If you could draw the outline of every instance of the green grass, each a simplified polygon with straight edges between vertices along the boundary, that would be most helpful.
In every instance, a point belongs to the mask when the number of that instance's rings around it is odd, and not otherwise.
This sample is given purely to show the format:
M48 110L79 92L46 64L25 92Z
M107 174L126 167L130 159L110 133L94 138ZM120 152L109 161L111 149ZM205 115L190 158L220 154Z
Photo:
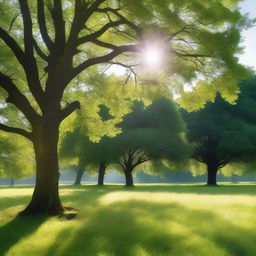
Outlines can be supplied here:
M14 217L24 207L31 197L32 189L27 187L7 188L0 188L0 255L17 256L38 256L42 255L53 256L159 256L251 256L256 255L256 185L224 185L217 187L208 187L201 185L173 185L169 186L159 185L143 185L128 189L121 186L107 186L100 188L93 186L82 186L78 187L70 186L61 187L61 197L65 205L80 208L79 216L73 220L66 220L55 217L51 218L38 217L30 218Z

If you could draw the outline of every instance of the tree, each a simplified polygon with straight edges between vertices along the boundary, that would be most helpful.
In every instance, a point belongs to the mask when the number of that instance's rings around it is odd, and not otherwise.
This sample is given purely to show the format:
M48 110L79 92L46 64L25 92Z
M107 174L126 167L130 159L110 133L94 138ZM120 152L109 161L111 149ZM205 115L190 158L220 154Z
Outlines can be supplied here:
M36 161L36 183L31 202L22 213L23 215L42 213L53 215L62 213L65 209L60 200L58 189L59 170L58 155L59 128L61 123L75 111L80 108L80 102L75 99L70 103L65 102L67 95L75 91L69 88L80 83L78 77L82 77L85 71L92 73L94 65L112 62L129 68L133 75L133 67L136 63L135 53L142 53L148 41L152 42L152 36L147 40L148 35L153 35L152 31L158 31L161 36L161 49L167 49L171 56L173 79L178 77L180 81L191 81L197 74L213 76L208 80L213 82L224 97L233 100L229 97L235 90L235 81L246 73L238 63L235 54L239 52L239 30L247 26L248 22L237 10L236 5L238 1L208 1L203 3L198 0L191 3L184 1L163 0L159 1L151 0L146 1L116 0L75 0L71 1L57 0L40 0L34 1L21 0L17 1L0 1L0 8L1 19L0 23L1 55L0 77L1 99L7 105L1 110L9 112L9 107L14 106L22 117L22 122L6 122L1 120L0 129L4 131L19 134L32 142ZM206 84L207 89L213 88Z
M216 180L217 172L225 167L229 164L243 164L245 165L253 159L256 152L256 132L255 119L256 115L255 108L250 108L256 104L255 91L256 85L255 80L244 81L240 86L242 92L236 104L237 105L230 105L223 100L220 96L217 96L214 103L208 103L205 108L197 112L190 113L183 111L183 116L187 126L187 138L194 146L192 157L199 162L206 164L208 177L207 184L210 185L215 185L217 184Z
M113 145L113 139L109 137L104 137L97 143L92 142L80 129L76 129L75 131L71 132L67 132L62 140L60 150L60 154L61 158L68 159L75 159L78 163L78 169L76 181L80 185L81 178L84 173L85 168L93 172L98 171L98 185L104 185L104 178L106 171L107 167L114 161L115 153L116 155L115 145Z
M22 138L16 135L0 132L0 177L6 177L11 178L11 183L13 183L14 179L18 179L26 177L33 175L33 171L34 167L33 163L34 159L31 157L31 153L30 146L28 142Z
M80 147L81 141L79 135L79 129L78 129L73 132L66 132L63 139L62 139L59 152L60 158L64 163L62 164L67 165L68 165L68 169L72 169L73 172L74 170L76 174L76 178L74 184L75 185L81 185L81 181L86 169L84 168L87 167L83 165L79 158L80 154L80 150L79 145ZM68 161L68 164L65 162Z
M119 159L118 162L125 175L126 181L126 186L133 186L133 179L132 174L135 168L148 161L166 159L174 163L184 162L190 151L188 146L182 137L183 128L184 128L182 120L178 112L177 106L171 101L165 98L161 98L156 101L147 107L143 107L142 103L135 104L133 112L130 113L125 116L123 121L120 125L123 131L122 133L113 138L115 147Z

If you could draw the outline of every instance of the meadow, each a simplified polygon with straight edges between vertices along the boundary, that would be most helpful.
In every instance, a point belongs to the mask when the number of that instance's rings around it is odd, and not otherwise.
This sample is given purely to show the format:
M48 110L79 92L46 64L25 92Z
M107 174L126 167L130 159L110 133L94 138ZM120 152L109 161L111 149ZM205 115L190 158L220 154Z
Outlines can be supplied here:
M217 187L208 187L197 183L197 185L139 185L133 188L126 188L120 185L110 185L99 187L93 185L77 186L62 186L60 190L61 198L65 205L79 209L77 217L70 220L57 217L48 218L44 216L32 217L16 217L17 213L22 210L31 198L32 187L0 188L0 256L7 256L105 256L206 256L251 256L256 255L256 184L250 184L222 184Z

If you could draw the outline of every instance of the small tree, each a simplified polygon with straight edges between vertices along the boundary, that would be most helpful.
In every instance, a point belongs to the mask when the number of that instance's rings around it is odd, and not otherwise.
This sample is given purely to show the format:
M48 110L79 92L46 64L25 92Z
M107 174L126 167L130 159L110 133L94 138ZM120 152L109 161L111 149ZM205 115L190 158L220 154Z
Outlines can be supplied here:
M85 168L94 172L97 171L98 173L98 185L104 185L104 178L107 168L113 160L115 152L112 138L104 137L97 143L92 142L88 137L84 135L80 129L76 129L75 131L66 133L62 141L60 149L60 155L62 159L74 159L78 164L77 174L76 179L76 183L80 185L81 179L84 173Z
M217 172L229 164L234 163L245 163L254 158L253 156L256 152L256 128L255 124L256 112L254 107L256 104L256 99L255 94L256 84L255 79L240 83L241 93L236 105L230 105L223 100L220 96L217 96L214 103L208 103L205 108L199 111L190 113L183 111L182 112L183 117L187 125L187 138L194 146L192 157L196 160L205 164L206 164L208 177L207 184L210 185L216 185L216 178Z

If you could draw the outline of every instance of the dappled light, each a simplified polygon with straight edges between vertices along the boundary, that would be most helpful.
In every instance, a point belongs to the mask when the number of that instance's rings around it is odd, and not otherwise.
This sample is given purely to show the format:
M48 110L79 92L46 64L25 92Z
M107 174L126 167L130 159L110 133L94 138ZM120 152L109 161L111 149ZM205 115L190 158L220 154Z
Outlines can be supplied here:
M181 255L186 251L187 255L198 256L204 256L210 253L214 256L228 256L255 255L254 240L256 235L255 214L256 205L255 200L256 190L255 185L221 185L220 189L201 186L161 186L140 186L123 191L123 186L108 186L103 189L92 186L85 187L77 190L73 187L63 187L61 190L63 202L68 205L72 202L75 207L80 208L79 216L75 219L70 221L56 218L51 218L43 221L39 219L29 231L23 228L15 231L15 236L5 234L8 227L26 225L23 219L15 219L15 223L11 220L3 218L3 223L0 229L0 237L10 241L3 248L1 245L1 253L7 256L38 255L75 256L79 255L88 256L96 255L115 256L158 256ZM20 201L13 201L11 205L1 204L1 210L5 210L5 207L19 207ZM0 188L0 196L7 195L5 190ZM27 191L31 190L20 188L15 192ZM16 214L14 209L12 216Z

